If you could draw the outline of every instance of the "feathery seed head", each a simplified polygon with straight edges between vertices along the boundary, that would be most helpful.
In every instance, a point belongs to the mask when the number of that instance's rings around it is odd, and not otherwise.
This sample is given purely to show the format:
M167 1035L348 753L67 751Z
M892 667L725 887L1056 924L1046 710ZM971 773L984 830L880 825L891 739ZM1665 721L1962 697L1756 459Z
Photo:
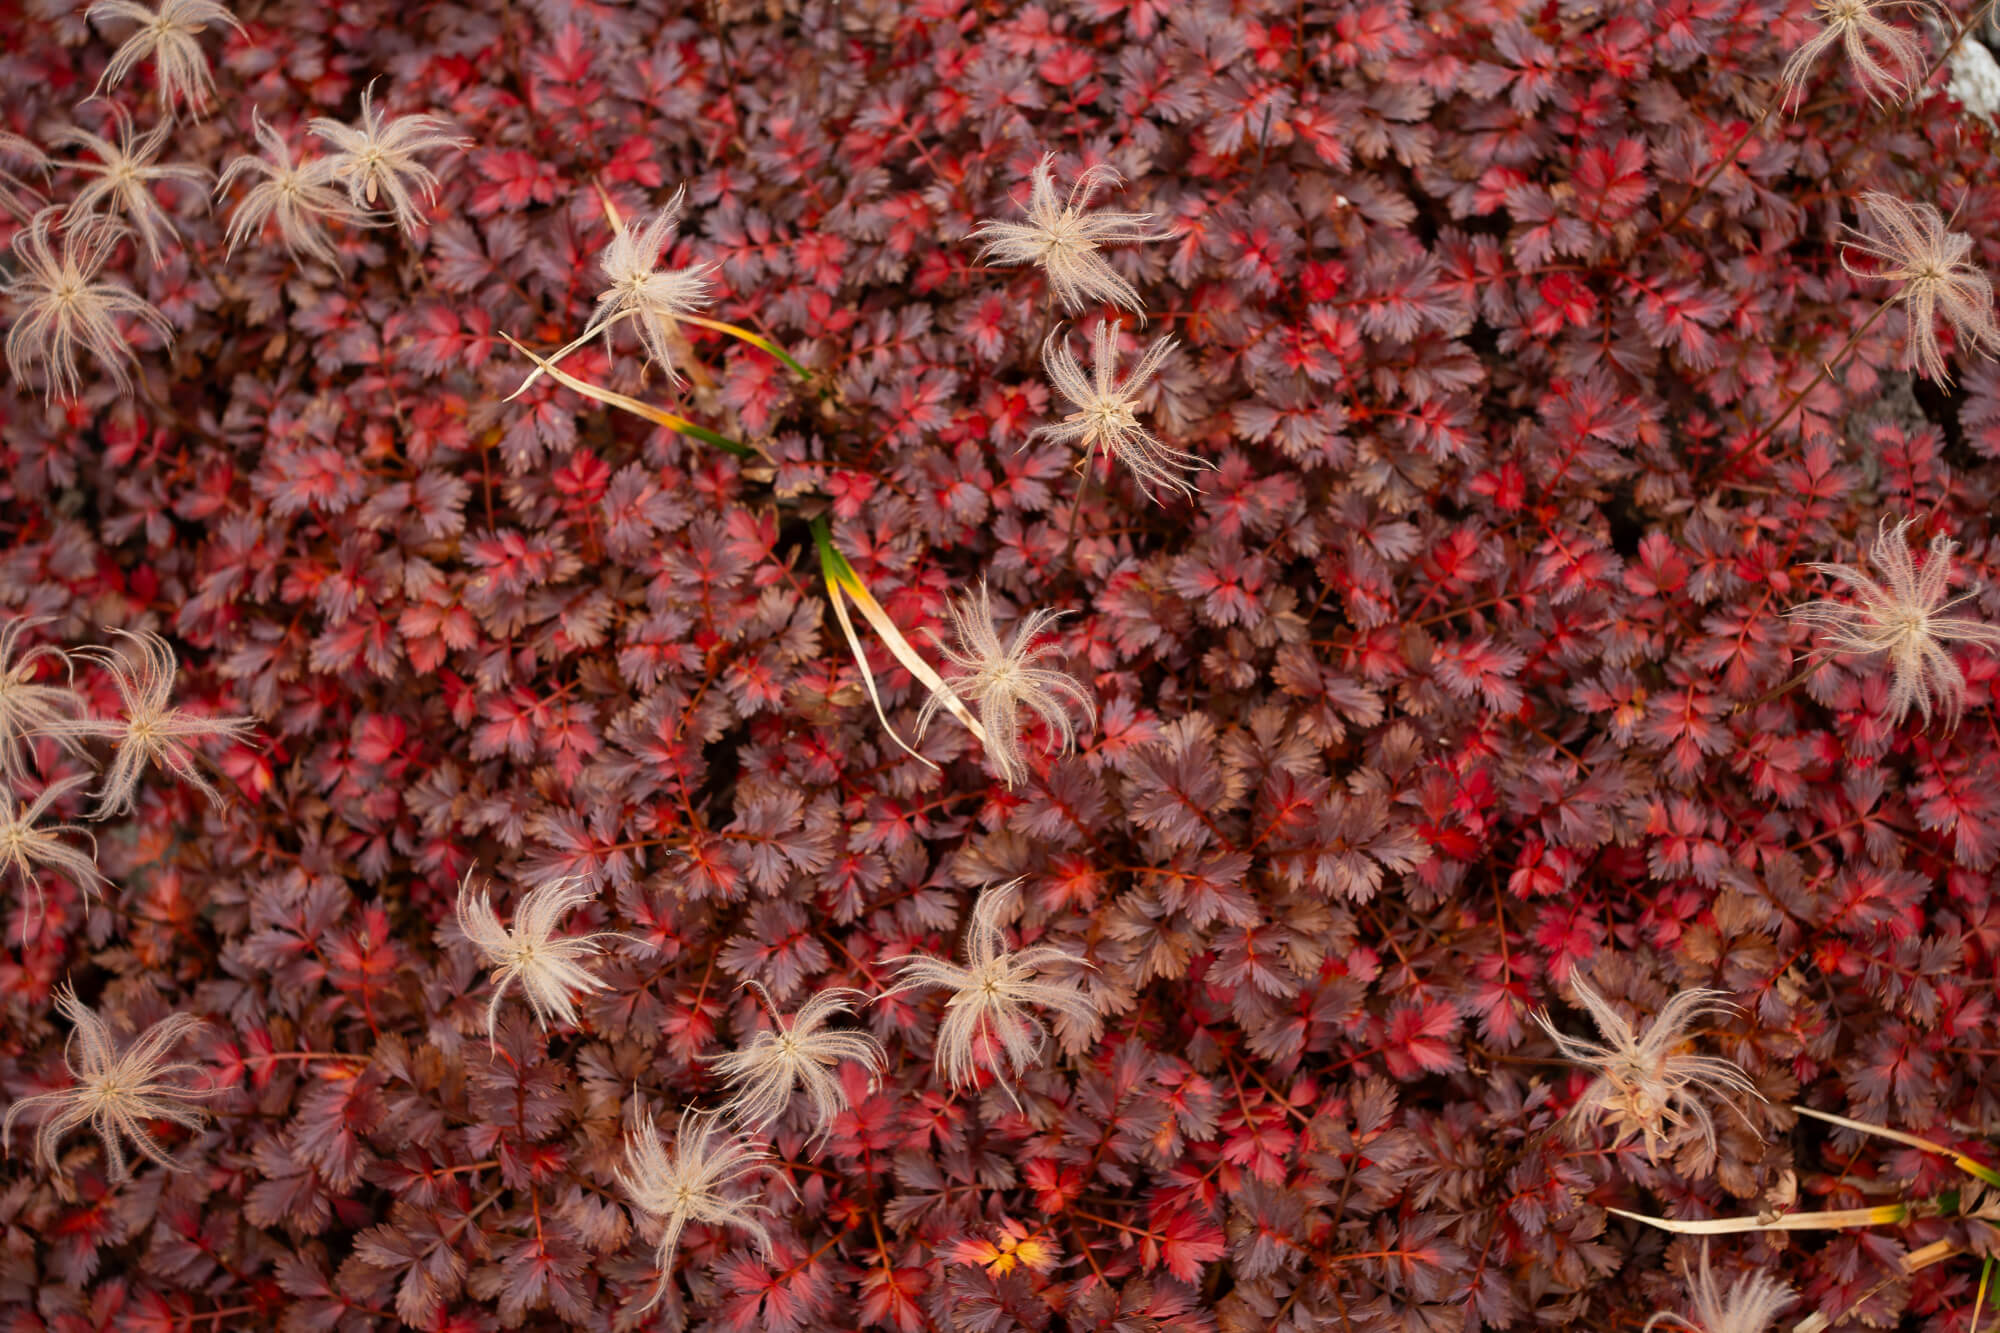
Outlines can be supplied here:
M634 318L649 360L658 364L670 378L677 379L667 338L674 320L697 311L708 302L710 264L675 270L660 270L661 257L678 223L686 192L683 186L649 223L622 227L602 252L598 264L612 285L600 292L591 324L578 343L602 330L608 343L612 326L623 319Z
M947 645L933 632L932 639L956 672L945 682L953 695L975 707L986 736L987 754L998 776L1011 787L1031 772L1022 738L1022 710L1040 717L1049 729L1055 747L1066 753L1074 748L1075 730L1063 701L1065 696L1080 707L1089 723L1095 720L1093 703L1080 684L1066 672L1039 665L1059 649L1041 636L1063 613L1037 609L1017 625L1010 641L1004 644L996 627L987 586L983 580L971 595L948 604L957 646ZM917 728L920 737L947 703L944 695L933 692L920 711Z
M470 140L452 133L448 122L437 116L418 114L389 119L372 101L372 84L362 92L360 121L353 127L327 117L311 120L308 131L331 146L326 166L330 179L344 183L355 210L373 208L380 197L386 200L394 218L406 234L414 235L422 221L414 196L420 192L427 202L435 201L438 177L417 158L423 152L470 147Z
M1940 614L1973 594L1947 600L1953 540L1941 534L1933 538L1922 569L1918 569L1904 534L1918 520L1911 518L1893 525L1884 518L1868 560L1881 576L1880 581L1849 565L1816 563L1807 567L1835 578L1855 591L1852 604L1819 599L1790 609L1787 614L1822 631L1822 644L1830 651L1846 654L1882 654L1891 669L1887 716L1892 724L1900 722L1914 704L1928 725L1934 706L1948 729L1955 726L1964 704L1966 681L1945 643L1961 640L2000 650L2000 627L1974 620Z
M75 775L50 784L26 808L18 808L12 799L0 794L0 876L10 868L18 872L25 883L36 884L36 866L49 867L67 876L86 894L106 881L95 863L95 837L79 824L37 825L50 806L71 791L90 782L89 775ZM62 840L64 834L78 834L90 841L90 851Z
M1084 958L1049 945L1008 952L999 918L1013 902L1020 880L985 890L975 904L965 942L965 965L917 954L898 959L901 980L887 994L929 985L951 991L936 1039L936 1067L954 1088L975 1083L983 1051L994 1051L993 1070L1002 1087L1027 1069L1039 1057L1048 1034L1041 1020L1028 1010L1029 1004L1050 1009L1081 1024L1094 1025L1099 1017L1093 1001L1073 983L1044 980L1042 971L1056 963L1091 966Z
M1944 217L1930 204L1911 205L1882 192L1867 192L1859 201L1874 234L1851 230L1841 260L1851 273L1903 283L1895 298L1906 306L1908 328L1905 361L1932 380L1949 383L1947 366L1934 328L1940 316L1953 328L1965 349L1991 356L2000 351L2000 322L1996 322L1994 292L1989 278L1969 260L1974 243L1968 234L1949 231ZM1875 261L1869 268L1856 268L1847 255L1851 248Z
M242 26L229 9L213 0L159 0L158 9L150 9L135 0L99 0L86 10L86 19L100 23L118 18L138 25L115 52L99 81L98 92L117 86L134 67L150 55L156 58L156 76L162 105L169 113L177 100L184 101L199 114L214 87L208 62L198 38L204 28L219 23L243 32Z
M216 194L219 198L238 177L257 178L233 211L226 233L229 252L261 233L266 221L274 222L285 245L294 256L308 255L335 266L339 257L324 227L329 220L368 224L373 219L351 205L347 197L333 187L336 162L325 157L294 161L284 136L253 113L253 132L268 156L240 155L227 164L217 182Z
M1715 1124L1707 1100L1739 1092L1762 1098L1746 1073L1731 1060L1688 1054L1689 1030L1695 1019L1735 1011L1720 992L1698 988L1673 995L1645 1031L1636 1033L1616 1008L1578 975L1571 980L1575 998L1591 1015L1604 1040L1600 1043L1567 1036L1557 1030L1545 1011L1536 1017L1566 1058L1594 1069L1598 1075L1571 1112L1573 1128L1609 1119L1614 1129L1613 1147L1634 1135L1643 1135L1648 1160L1657 1161L1662 1150L1671 1153L1694 1138L1713 1149Z
M40 193L11 171L0 169L0 210L24 223L30 220L34 212L45 205ZM0 131L0 160L18 162L33 170L46 172L50 165L48 158L39 147L28 140L12 133Z
M126 232L105 218L85 217L67 221L59 250L51 237L58 208L43 209L13 241L17 273L4 290L19 312L7 337L5 349L10 373L21 381L38 362L47 372L47 397L74 397L81 391L78 350L90 351L120 390L130 387L128 364L137 360L116 321L126 315L154 329L163 340L172 340L172 327L154 307L123 284L99 280L99 273Z
M34 741L47 735L73 753L83 752L77 736L77 716L82 710L82 702L70 688L35 681L42 662L62 665L66 677L71 669L67 655L52 645L37 645L16 656L22 635L49 618L14 618L0 627L0 787L11 787L27 775L29 751Z
M82 148L95 155L96 162L81 160L58 164L95 177L78 190L65 216L65 226L91 216L111 216L114 210L123 214L145 245L150 260L159 262L163 236L173 236L174 227L153 193L153 183L164 180L178 180L199 185L206 182L208 171L192 164L157 164L153 161L174 125L166 120L146 134L135 138L135 126L122 108L115 113L119 135L117 143L77 127L59 133L52 142Z
M1049 152L1033 170L1026 222L984 220L972 235L987 242L980 258L993 258L1002 264L1036 263L1045 270L1050 291L1067 310L1078 313L1091 300L1113 303L1143 316L1143 306L1137 291L1098 251L1105 244L1168 239L1172 233L1147 230L1153 214L1087 212L1088 199L1097 186L1122 183L1117 170L1103 163L1081 171L1066 201L1057 196L1053 178L1055 155Z
M1116 380L1121 323L1101 320L1093 331L1093 372L1087 376L1060 329L1051 332L1044 344L1043 363L1053 385L1077 409L1059 422L1036 428L1029 439L1045 437L1061 445L1082 447L1081 468L1088 468L1098 450L1130 469L1142 490L1152 497L1153 488L1165 488L1190 496L1199 492L1183 474L1212 464L1166 445L1137 421L1143 389L1176 346L1171 336L1155 342L1121 383Z
M1658 1325L1678 1326L1694 1333L1766 1333L1779 1312L1794 1300L1793 1289L1767 1272L1758 1269L1742 1276L1723 1291L1711 1267L1708 1246L1704 1240L1700 1268L1688 1280L1692 1317L1666 1311L1658 1312L1646 1322L1643 1333L1649 1333Z
M671 1153L663 1145L649 1112L641 1114L625 1142L626 1169L615 1173L636 1210L657 1222L662 1232L657 1252L659 1283L648 1309L663 1297L671 1280L671 1263L682 1232L689 1223L733 1226L749 1232L762 1254L770 1254L770 1234L757 1214L769 1210L763 1202L726 1197L723 1189L770 1160L769 1152L737 1135L721 1132L712 1114L699 1114L691 1108L682 1114Z
M126 1142L148 1159L172 1170L183 1169L150 1134L149 1123L162 1120L191 1129L200 1128L206 1116L183 1103L210 1096L221 1088L190 1088L171 1079L176 1074L196 1071L194 1064L167 1064L165 1057L185 1036L203 1024L194 1014L170 1014L120 1050L104 1020L82 1003L67 983L55 991L56 1009L74 1025L64 1061L76 1083L71 1087L15 1101L0 1124L0 1147L11 1148L10 1138L15 1118L33 1107L45 1112L35 1138L35 1155L46 1168L55 1169L55 1148L68 1131L87 1124L102 1138L109 1177L119 1181L129 1174Z
M1897 100L1915 88L1926 67L1923 47L1914 32L1887 22L1880 12L1897 4L1924 11L1931 7L1916 0L1815 0L1815 8L1822 24L1820 32L1795 50L1780 74L1780 108L1791 102L1799 93L1812 66L1833 46L1841 45L1862 88L1871 101L1879 102L1878 92Z
M849 1105L846 1091L833 1071L842 1060L852 1060L877 1076L888 1061L879 1041L864 1029L837 1029L826 1026L834 1016L851 1013L866 998L857 991L837 988L813 993L790 1019L781 1018L761 984L750 982L773 1017L774 1028L759 1031L745 1047L712 1059L731 1094L722 1111L748 1130L760 1131L779 1118L791 1103L794 1087L802 1087L811 1102L818 1136L829 1131L835 1117Z
M119 649L85 647L75 653L99 662L111 675L120 692L125 718L122 722L80 721L66 725L76 735L111 735L117 738L117 751L99 794L94 819L121 813L133 805L140 779L148 765L158 765L204 793L218 809L224 802L220 792L198 771L198 743L205 740L247 742L256 719L249 717L207 717L175 707L171 701L179 663L170 645L156 633L112 630L129 644Z
M575 880L558 881L529 891L517 906L511 928L501 926L487 890L472 892L472 872L468 871L457 898L456 915L461 931L491 966L495 990L486 1016L490 1043L495 1041L497 1011L509 987L518 983L539 1024L546 1029L552 1019L574 1027L580 1022L574 994L609 989L583 962L604 949L600 941L619 937L614 931L578 936L556 936L562 918L595 895Z

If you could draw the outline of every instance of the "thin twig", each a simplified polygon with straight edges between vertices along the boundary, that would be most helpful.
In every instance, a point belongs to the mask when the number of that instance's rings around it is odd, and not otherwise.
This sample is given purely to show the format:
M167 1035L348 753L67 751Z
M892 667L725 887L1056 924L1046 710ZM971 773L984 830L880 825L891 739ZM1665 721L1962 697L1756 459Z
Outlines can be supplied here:
M1791 414L1815 388L1830 378L1835 364L1842 362L1895 302L1893 298L1884 302L1858 327L1851 333L1830 361L1823 361L1812 379L1789 399L1778 414L1751 436L1749 440L1726 455L1717 466L1715 471L1725 468L1766 440Z

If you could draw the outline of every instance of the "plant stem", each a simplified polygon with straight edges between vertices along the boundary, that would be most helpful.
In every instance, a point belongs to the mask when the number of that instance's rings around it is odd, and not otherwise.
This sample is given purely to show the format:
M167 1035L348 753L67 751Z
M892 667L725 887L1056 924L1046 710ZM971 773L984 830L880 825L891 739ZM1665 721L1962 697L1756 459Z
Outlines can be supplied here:
M1068 523L1062 563L1067 564L1073 548L1079 514L1089 494L1094 478L1095 446L1086 454L1081 481Z
M1761 131L1771 114L1768 108L1759 118L1735 143L1695 184L1692 190L1675 209L1646 239L1639 248L1643 249L1646 243L1663 238L1686 216L1691 209L1707 192L1708 188L1721 173L1737 161L1744 149Z
M1967 14L1966 18L1960 23L1950 42L1928 67L1912 95L1913 103L1929 85L1931 81L1949 61L1971 31L1990 15L1997 0L1986 0Z
M1831 360L1823 361L1812 379L1789 399L1779 413L1742 445L1733 450L1720 461L1716 470L1725 468L1763 442L1781 425L1812 391L1829 378L1835 364L1842 362L1895 302L1893 298L1880 304L1870 316L1850 334Z

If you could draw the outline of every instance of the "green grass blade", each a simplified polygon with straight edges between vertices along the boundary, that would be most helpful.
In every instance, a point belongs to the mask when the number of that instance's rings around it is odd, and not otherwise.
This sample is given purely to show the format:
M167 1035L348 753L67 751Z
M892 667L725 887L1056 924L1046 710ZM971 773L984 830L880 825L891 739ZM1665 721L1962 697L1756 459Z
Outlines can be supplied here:
M681 314L676 317L681 322L698 326L736 338L774 357L795 373L801 380L813 379L813 373L789 354L774 341L758 333L727 322L689 314Z

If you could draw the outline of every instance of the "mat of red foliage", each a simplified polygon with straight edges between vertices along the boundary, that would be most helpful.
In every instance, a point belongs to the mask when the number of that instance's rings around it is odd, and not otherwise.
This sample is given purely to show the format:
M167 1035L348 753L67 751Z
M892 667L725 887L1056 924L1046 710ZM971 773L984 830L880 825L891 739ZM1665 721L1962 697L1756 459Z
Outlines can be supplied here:
M1771 116L1783 63L1822 28L1810 0L1108 0L626 4L252 0L196 35L216 79L207 115L179 114L161 157L218 172L264 125L301 150L311 116L430 112L464 135L415 231L334 223L332 265L256 229L228 253L232 194L161 179L162 256L125 242L108 270L163 312L173 337L130 321L132 391L87 357L74 399L18 382L0 400L0 606L60 646L153 628L180 652L182 707L259 719L253 743L209 748L223 805L155 770L132 813L91 827L109 887L94 897L55 873L6 883L0 1070L6 1101L65 1086L61 982L129 1033L176 1011L205 1020L178 1051L215 1087L204 1128L156 1127L176 1162L114 1183L87 1128L38 1165L20 1131L0 1172L0 1323L10 1330L689 1328L721 1330L1627 1330L1687 1303L1702 1247L1611 1212L1733 1218L1909 1202L1905 1222L1716 1237L1716 1273L1769 1270L1798 1293L1779 1320L1966 1331L2000 1215L1947 1157L1797 1116L1798 1104L1994 1156L2000 804L1993 655L1963 646L1964 720L1895 718L1885 663L1825 652L1786 608L1844 592L1810 563L1857 562L1885 519L1956 539L1957 614L2000 621L2000 376L1961 342L1949 385L1909 374L1896 285L1848 271L1839 245L1867 190L1937 207L2000 268L1993 131L1941 90L1875 105L1835 47ZM932 1064L942 999L914 991L865 1007L889 1066L817 1140L803 1098L773 1133L769 1258L730 1226L689 1226L657 1306L657 1233L615 1181L633 1118L716 1101L715 1058L769 1025L748 981L789 1009L829 986L882 992L897 954L955 951L980 888L1020 878L1009 938L1082 954L1098 1029L1065 1020L1017 1089L951 1090ZM1198 497L1150 499L1111 469L1078 501L1077 451L1029 435L1063 416L1040 359L1056 320L1039 269L980 262L978 222L1018 218L1041 155L1123 174L1093 204L1151 214L1170 238L1106 251L1145 301L1124 353L1175 336L1144 413L1164 442L1210 461ZM1010 788L949 716L906 753L885 734L827 598L813 520L920 652L982 577L1005 623L1053 609L1055 654L1097 705L1071 756L1029 740L1029 775ZM1739 1006L1699 1022L1688 1049L1737 1061L1761 1093L1715 1104L1716 1150L1665 1154L1563 1118L1589 1082L1535 1019L1590 1037L1579 978L1640 1021L1694 986ZM508 403L528 366L501 335L546 352L585 329L610 222L652 213L688 186L672 264L714 263L712 317L769 336L810 378L739 338L686 324L674 386L628 333L575 352L566 367L751 447L748 459L541 381ZM506 914L525 889L579 875L594 896L565 928L617 931L572 1027L506 1002L488 1048L489 972L452 919L459 882L475 866ZM0 126L41 145L80 119L124 28L52 0L0 4ZM926 692L861 625L890 725L910 740ZM151 59L103 94L147 129L161 114ZM90 766L46 744L27 790ZM1939 56L1964 4L1938 28L1883 10ZM84 179L63 166L21 180L59 201ZM78 669L97 712L118 714L109 679Z

